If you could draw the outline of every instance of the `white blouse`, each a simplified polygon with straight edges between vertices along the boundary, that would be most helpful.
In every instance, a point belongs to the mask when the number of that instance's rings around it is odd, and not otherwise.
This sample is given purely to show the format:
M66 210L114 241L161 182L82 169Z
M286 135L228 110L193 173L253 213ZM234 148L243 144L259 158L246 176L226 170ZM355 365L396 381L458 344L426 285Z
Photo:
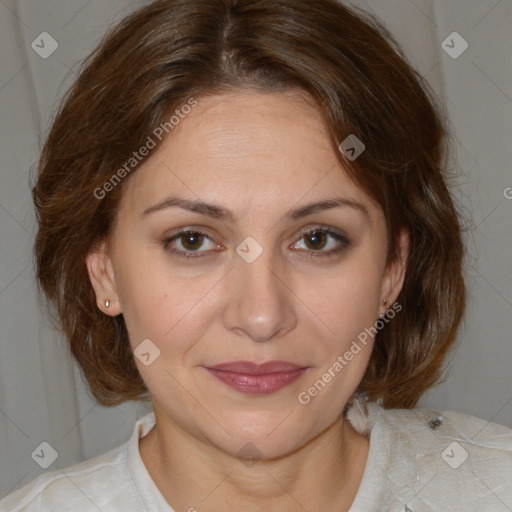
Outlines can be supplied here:
M356 402L347 412L347 417L357 431L370 436L370 446L364 474L350 512L422 512L427 511L474 512L512 512L512 429L464 414L423 409L384 409L375 403ZM47 472L0 500L0 512L54 512L66 510L77 512L132 512L148 511L174 512L173 508L168 504L151 478L140 456L139 442L155 425L154 412L137 420L131 437L126 443L99 456L64 469Z

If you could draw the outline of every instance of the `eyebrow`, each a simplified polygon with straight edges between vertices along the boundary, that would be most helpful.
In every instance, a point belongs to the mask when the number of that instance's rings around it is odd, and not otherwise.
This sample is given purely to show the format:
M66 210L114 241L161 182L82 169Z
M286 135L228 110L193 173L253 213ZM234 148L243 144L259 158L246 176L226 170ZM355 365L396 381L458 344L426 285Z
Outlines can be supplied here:
M234 216L232 212L216 204L193 200L189 200L176 196L172 196L145 210L141 215L144 217L152 213L164 210L173 207L177 207L219 220L229 220L234 223ZM284 221L295 221L316 213L338 207L347 207L355 209L359 211L370 221L370 215L366 206L362 203L350 198L342 197L335 197L333 198L307 204L301 207L292 210L285 215Z

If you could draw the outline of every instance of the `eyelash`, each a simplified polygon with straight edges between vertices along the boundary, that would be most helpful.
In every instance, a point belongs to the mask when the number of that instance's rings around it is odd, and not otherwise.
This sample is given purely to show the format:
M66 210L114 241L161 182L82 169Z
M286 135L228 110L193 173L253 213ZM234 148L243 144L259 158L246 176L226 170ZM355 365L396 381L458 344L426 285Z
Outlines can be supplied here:
M300 232L300 237L299 241L303 239L303 237L316 233L321 232L333 238L342 244L338 247L329 251L306 251L306 254L310 257L333 257L340 253L350 246L351 242L343 235L325 226L315 227ZM208 257L210 254L202 255L201 252L207 252L205 251L183 251L174 249L170 247L172 242L184 235L189 234L201 235L213 242L210 236L198 229L187 229L179 232L164 241L163 245L166 250L172 253L190 260L195 258Z

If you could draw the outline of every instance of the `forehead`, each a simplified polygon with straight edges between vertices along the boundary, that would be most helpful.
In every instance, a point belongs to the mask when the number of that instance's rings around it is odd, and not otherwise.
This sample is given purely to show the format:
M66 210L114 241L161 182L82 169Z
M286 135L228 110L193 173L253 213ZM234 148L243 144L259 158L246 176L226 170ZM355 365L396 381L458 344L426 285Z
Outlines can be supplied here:
M270 93L245 91L198 98L198 105L178 123L165 139L154 149L152 154L133 175L124 194L131 204L141 209L161 200L165 194L176 193L190 197L229 205L233 211L251 204L269 207L290 205L340 193L355 200L365 200L369 207L378 207L349 177L340 162L326 126L312 100L300 92Z

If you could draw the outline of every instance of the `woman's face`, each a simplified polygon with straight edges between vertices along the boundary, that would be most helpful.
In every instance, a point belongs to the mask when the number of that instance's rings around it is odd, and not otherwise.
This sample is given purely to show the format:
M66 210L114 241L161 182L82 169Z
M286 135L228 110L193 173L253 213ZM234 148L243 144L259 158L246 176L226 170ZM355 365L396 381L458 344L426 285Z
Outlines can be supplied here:
M351 181L340 164L316 109L297 92L270 94L246 91L202 98L126 183L113 235L110 255L99 251L88 256L89 271L98 296L98 303L107 314L123 314L133 350L146 340L134 360L152 395L156 413L190 434L235 456L250 441L264 458L278 457L303 445L339 419L344 406L363 376L372 350L372 338L349 360L343 357L360 334L376 323L385 298L390 306L398 294L403 280L403 267L398 264L386 269L386 224L381 208ZM206 368L237 361L264 362L284 360L306 370L269 377L213 372ZM172 198L202 206L192 210L165 202ZM331 378L314 393L307 392L330 369ZM340 201L339 206L327 208L324 201ZM102 304L107 297L111 304L107 311ZM343 359L342 370L334 364ZM185 229L194 233L179 236Z

